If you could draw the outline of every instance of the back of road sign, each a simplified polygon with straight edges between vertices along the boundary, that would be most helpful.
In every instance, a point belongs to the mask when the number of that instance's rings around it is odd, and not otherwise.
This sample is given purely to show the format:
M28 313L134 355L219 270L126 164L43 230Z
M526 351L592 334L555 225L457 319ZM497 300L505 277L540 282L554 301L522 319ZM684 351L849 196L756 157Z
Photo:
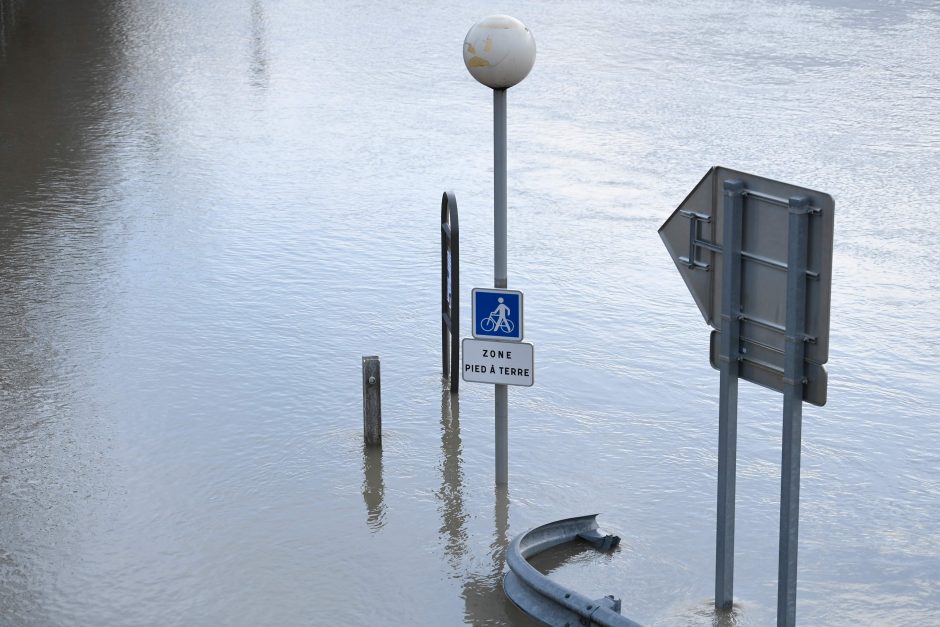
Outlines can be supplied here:
M811 208L807 262L805 374L804 401L823 406L826 398L826 375L822 365L828 360L834 202L828 194L721 167L715 165L704 177L659 230L662 239L707 323L713 327L711 362L717 369L717 350L721 316L723 228L724 210L723 185L725 180L740 180L744 185L742 214L740 342L741 377L778 391L783 389L783 359L785 348L787 281L788 199L797 196L807 197Z

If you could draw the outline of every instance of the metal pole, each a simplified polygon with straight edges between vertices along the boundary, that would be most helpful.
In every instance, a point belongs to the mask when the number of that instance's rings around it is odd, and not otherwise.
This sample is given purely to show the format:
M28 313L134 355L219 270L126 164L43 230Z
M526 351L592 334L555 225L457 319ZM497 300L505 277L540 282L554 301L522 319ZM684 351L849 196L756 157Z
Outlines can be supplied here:
M792 196L789 200L788 236L787 293L784 368L784 392L779 554L778 561L778 597L777 626L795 626L796 601L801 439L805 343L806 297L806 271L808 246L809 198Z
M494 247L494 288L507 288L507 152L507 136L506 89L494 89Z
M722 297L720 361L720 388L716 551L715 603L717 609L728 610L733 606L733 595L736 471L736 446L739 356L739 347L741 295L741 257L743 213L743 183L739 180L725 180L724 185L723 236L722 259Z
M506 89L494 89L494 274L494 288L506 288L508 279L507 274L507 174ZM508 385L495 385L495 473L497 485L508 485Z
M380 360L378 356L362 356L363 407L363 418L364 440L366 445L381 446L382 429L381 424L381 395Z

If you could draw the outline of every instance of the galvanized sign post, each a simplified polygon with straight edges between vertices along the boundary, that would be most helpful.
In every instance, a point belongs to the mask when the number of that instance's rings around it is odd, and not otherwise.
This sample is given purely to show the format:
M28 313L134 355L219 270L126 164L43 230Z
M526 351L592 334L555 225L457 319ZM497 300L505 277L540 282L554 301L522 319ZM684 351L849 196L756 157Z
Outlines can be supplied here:
M778 625L795 626L796 602L800 471L801 435L805 346L808 338L805 333L807 280L806 273L807 266L810 202L807 196L791 196L788 200L788 246L784 373L783 379L784 391L782 461L778 571Z
M459 315L459 230L457 206L454 192L444 192L441 204L441 299L443 376L449 379L450 392L458 393L460 360Z
M828 357L834 202L829 195L725 168L713 167L658 231L706 320L713 328L709 361L720 371L720 384L715 603L719 609L730 609L733 599L735 483L738 381L740 377L784 394L780 528L778 575L778 625L795 625L802 402L823 406L826 401L827 375L823 366Z
M535 42L531 33L518 19L505 15L492 15L475 24L466 35L463 46L463 59L470 74L481 83L493 89L494 121L494 287L506 288L508 283L507 262L507 153L506 130L506 93L509 88L519 83L528 75L535 62ZM508 485L508 387L503 384L496 384L495 392L496 485Z
M738 180L726 180L724 184L724 248L727 252L722 277L725 287L721 295L721 328L723 336L720 357L720 380L718 474L716 551L716 605L722 608L730 608L733 596L734 533L735 513L738 380L739 370L737 356L740 339L740 322L737 314L740 310L741 298L741 261L740 257L742 233L742 183Z

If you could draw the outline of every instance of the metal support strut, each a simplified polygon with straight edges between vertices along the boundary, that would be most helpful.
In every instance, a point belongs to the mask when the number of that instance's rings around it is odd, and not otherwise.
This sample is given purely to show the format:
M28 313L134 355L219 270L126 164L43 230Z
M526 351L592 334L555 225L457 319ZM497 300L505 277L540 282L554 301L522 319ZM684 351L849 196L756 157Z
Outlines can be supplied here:
M784 390L779 552L778 565L778 600L777 625L789 627L795 626L799 507L801 434L804 373L806 305L806 271L808 252L808 231L811 208L807 197L793 197L789 199L786 321L784 366Z
M739 180L725 180L724 185L721 328L719 429L716 547L715 606L722 610L731 609L733 602L736 470L737 412L739 363L739 345L741 298L741 260L744 184Z

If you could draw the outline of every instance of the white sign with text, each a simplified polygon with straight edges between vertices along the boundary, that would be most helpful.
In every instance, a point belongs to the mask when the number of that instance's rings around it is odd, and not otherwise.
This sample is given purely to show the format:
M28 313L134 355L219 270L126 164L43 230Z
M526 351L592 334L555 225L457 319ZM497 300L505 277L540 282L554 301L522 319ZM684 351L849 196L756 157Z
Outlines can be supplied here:
M482 340L466 338L462 341L463 366L463 380L470 382L523 386L532 386L534 382L534 356L533 345L529 343Z

